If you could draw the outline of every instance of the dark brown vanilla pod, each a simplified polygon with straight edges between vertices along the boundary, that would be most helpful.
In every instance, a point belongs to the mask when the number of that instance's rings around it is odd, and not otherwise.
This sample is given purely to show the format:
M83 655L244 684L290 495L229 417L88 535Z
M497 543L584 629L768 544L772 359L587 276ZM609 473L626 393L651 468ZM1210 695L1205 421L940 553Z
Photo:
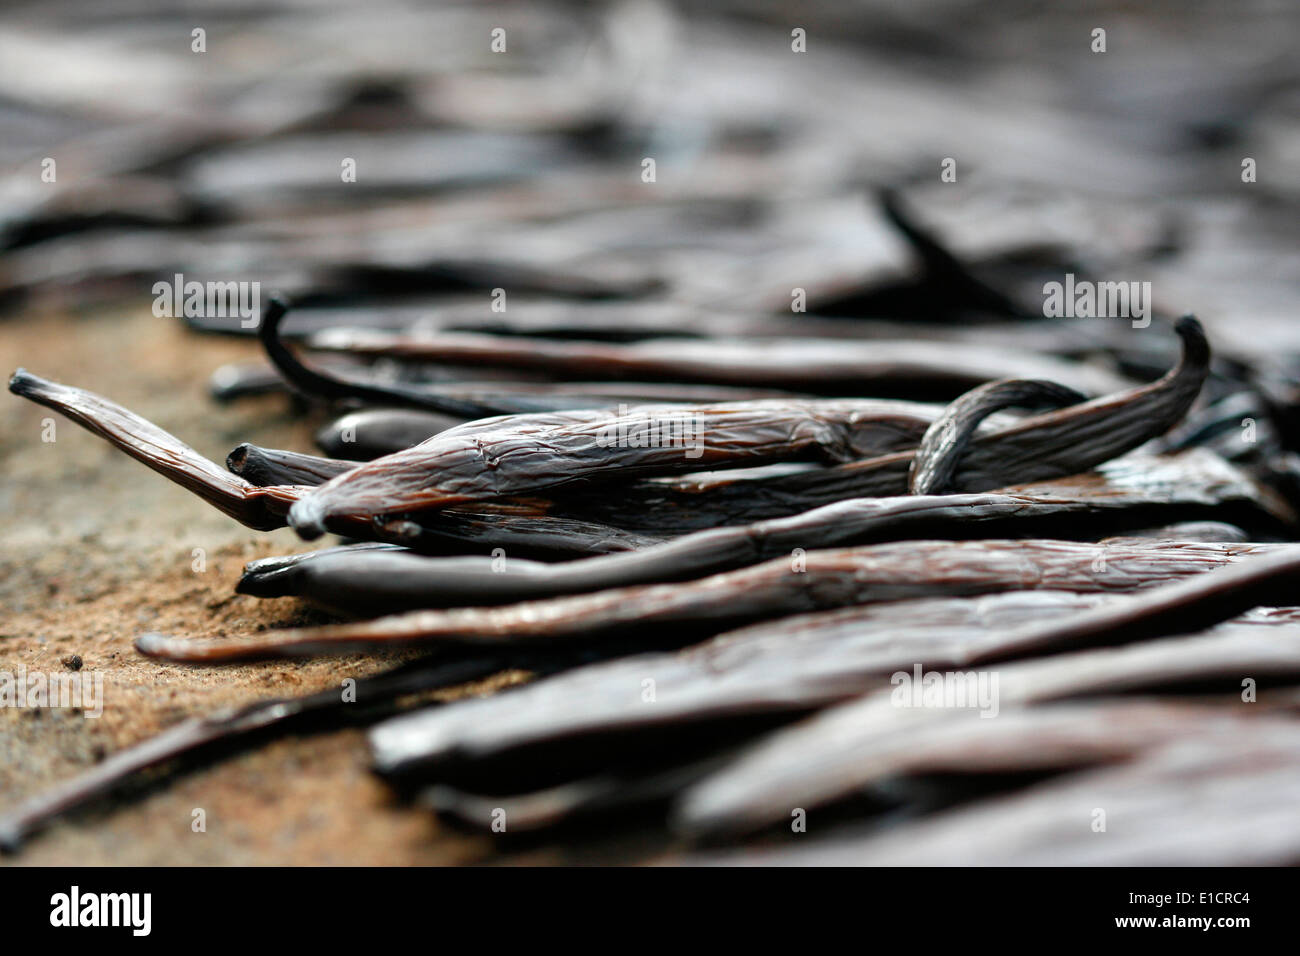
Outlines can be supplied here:
M1205 520L1201 521L1184 521L1162 526L1131 530L1116 536L1114 540L1131 539L1145 539L1177 541L1237 543L1249 541L1251 536L1239 526L1222 521ZM1108 541L1113 539L1102 539Z
M928 807L929 783L939 777L952 786L940 798L945 806L961 788L960 780L990 775L1027 773L1034 776L1099 767L1140 768L1132 784L1146 772L1145 762L1167 747L1228 750L1249 739L1255 757L1255 733L1295 735L1295 726L1275 706L1258 715L1245 707L1191 700L1150 697L1055 702L1038 706L1009 708L995 722L976 719L927 722L880 740L870 759L871 779L853 796L872 795L877 785L886 805L896 805L900 793L911 793L914 810ZM487 832L503 808L513 827L532 832L629 814L659 814L662 807L735 757L736 747L720 751L714 759L677 765L643 764L637 776L585 775L539 791L481 794L438 783L424 789L421 801L441 816ZM904 866L918 863L910 848L920 835L904 821L884 830L871 820L874 845L865 846L854 828L837 828L808 846L799 840L765 849L752 845L732 855L694 855L687 858L692 865L712 862L855 865L879 863L883 844L893 844L894 860ZM993 842L984 836L982 819L954 829L952 845L928 848L936 865L953 865L955 852L965 852L969 864L985 865L1025 830L1025 815L1016 814ZM1072 804L1059 816L1064 836L1070 836L1078 818ZM1037 851L1039 864L1060 864L1057 844ZM907 828L907 838L896 841L889 836L899 826ZM654 755L667 762L672 751L667 745ZM1096 850L1096 841L1078 841L1079 849ZM1172 787L1161 802L1178 802ZM474 753L473 766L479 768L485 755ZM1278 777L1285 761L1267 769ZM977 839L980 851L971 853L967 843ZM1069 786L1075 776L1060 781Z
M268 357L288 382L307 395L328 399L352 399L384 405L397 405L422 409L469 419L474 419L537 409L506 406L430 396L409 387L395 384L377 385L337 378L318 370L310 369L297 359L279 336L279 327L289 308L286 298L273 295L263 312L258 329L258 336Z
M191 491L227 515L258 531L284 527L286 513L307 487L299 485L258 486L208 460L174 436L124 408L90 392L45 380L19 369L10 380L10 391L60 412L175 483ZM523 508L519 514L485 514L459 513L449 510L428 516L422 525L401 519L377 521L362 514L336 522L342 534L359 539L384 541L431 553L462 552L467 544L487 551L500 547L520 556L546 559L569 558L640 549L661 542L661 538L573 518L545 515Z
M320 484L358 466L362 462L331 459L282 450L264 448L248 443L242 443L229 454L226 462L228 470L256 486L281 485L285 484L311 486Z
M1037 380L1005 380L979 386L954 401L927 430L912 460L909 476L909 493L916 495L941 493L947 488L960 460L979 425L995 412L1010 407L1026 408L1043 407L1057 408L1086 402L1086 396L1073 389L1052 382Z
M897 401L840 399L796 401L775 400L707 405L657 405L607 411L593 410L491 418L453 428L411 449L378 459L331 479L292 509L290 523L306 538L320 536L337 516L406 514L507 497L543 494L566 485L632 480L641 477L796 460L844 461L915 446L935 413L933 406Z
M292 503L299 497L300 489L292 486L259 487L221 468L175 437L117 404L85 390L46 381L19 368L8 381L11 392L57 411L167 478L193 492L226 514L255 530L268 530L285 526L284 517Z
M403 387L431 396L503 407L526 406L532 411L607 405L665 402L701 403L788 397L815 397L811 395L784 390L718 385L684 384L668 382L582 381L536 382L523 377L515 381L499 375L489 382L476 378L469 381L411 381ZM277 367L268 363L221 366L211 376L209 391L218 402L229 402L244 396L293 391ZM369 367L358 359L342 363L325 361L314 363L345 384L351 381L381 389L391 381L368 372ZM444 416L458 421L464 420L463 416Z
M379 522L374 536L381 540L404 544L416 552L434 554L464 554L467 550L493 555L499 550L508 555L543 561L559 561L644 550L663 543L664 538L647 532L633 531L588 521L528 512L520 514L446 510L421 516L419 525L411 521Z
M1146 698L1055 703L1034 707L1008 707L995 722L972 719L921 722L897 727L892 738L880 739L868 762L870 770L859 791L868 791L876 784L900 784L933 774L1032 773L1055 772L1131 760L1169 741L1194 739L1209 733L1248 735L1259 720L1280 720L1277 713L1265 717L1201 703ZM686 792L721 774L744 750L734 745L721 750L713 760L673 765L668 741L676 741L669 727L663 747L650 752L636 776L588 776L584 767L574 766L574 778L540 792L474 794L438 782L424 789L424 801L441 816L488 829L494 808L504 807L511 822L533 831L627 810L663 812ZM498 768L502 777L515 757L529 758L551 740L506 751L478 749L489 740L465 740L465 751L451 758L480 774ZM436 762L411 763L387 774L404 785L428 778L437 780L448 772ZM757 721L749 739L762 731ZM380 724L371 734L376 736L388 724ZM548 750L548 766L557 759Z
M743 713L806 712L889 685L888 676L920 666L928 670L1017 667L993 662L1139 640L1180 631L1195 632L1232 618L1231 633L1249 636L1260 629L1287 635L1300 630L1300 614L1293 608L1250 611L1256 604L1275 603L1293 592L1300 574L1300 545L1282 549L1132 595L1028 590L955 598L923 598L850 607L784 617L721 634L702 644L677 653L645 655L595 664L544 679L514 694L484 700L447 712L417 712L388 721L370 733L377 767L385 773L404 773L470 752L482 760L563 739L721 719ZM646 680L665 690L652 708L622 690ZM1081 672L1071 678L1104 693L1105 683ZM1054 672L1070 677L1067 667Z
M935 495L843 501L787 518L697 532L621 554L542 566L512 559L523 554L512 547L492 562L476 557L427 558L406 552L375 553L330 549L299 556L291 570L281 574L268 558L249 566L238 588L241 592L270 597L297 596L350 612L372 614L419 608L496 604L617 587L682 580L745 566L795 551L945 535L960 538L1014 533L1095 540L1100 530L1139 526L1155 514L1197 514L1214 507L1250 506L1251 484L1229 466L1180 469L1177 481L1168 480L1169 462L1150 458L1146 467L1135 466L1128 481L1085 485L1078 496L1024 494ZM446 511L425 515L426 531L454 512ZM1246 540L1220 533L1201 540Z
M231 746L263 741L273 734L299 733L371 721L396 711L395 700L416 693L452 686L486 676L503 668L502 658L488 656L443 663L421 660L402 665L383 673L357 679L351 699L334 687L301 697L271 699L183 721L157 735L109 756L94 767L0 815L0 852L16 852L24 841L59 818L121 788L148 770L219 749L228 751Z
M868 396L947 401L986 381L1009 378L1038 378L1056 381L1095 396L1127 387L1132 381L1102 369L1041 354L983 346L978 343L906 340L726 339L656 339L628 344L595 343L463 333L443 333L419 336L366 330L332 330L311 336L306 343L310 348L447 365L520 369L560 378L653 381L778 389L830 396Z
M463 418L416 410L383 408L362 410L348 413L318 429L314 436L317 445L331 458L367 461L411 447L464 422Z
M894 707L893 711L914 716L909 728L876 713L849 714L849 705L822 715L873 721L858 733L846 727L843 748L824 768L813 763L824 746L802 758L794 740L766 766L749 765L746 776L719 774L692 787L679 804L674 822L682 835L713 838L738 835L790 819L790 806L807 808L855 796L855 783L866 787L913 777L1075 770L1017 790L971 801L886 829L842 830L829 839L746 855L750 865L976 865L981 866L1142 865L1212 866L1230 859L1242 864L1287 865L1300 859L1300 835L1292 809L1300 798L1300 776L1293 771L1300 754L1300 728L1282 713L1252 715L1248 706L1232 710L1150 698L1133 701L1072 701L1004 710L995 721L962 712L939 719ZM1078 827L1080 808L1102 808L1139 839L1101 842L1091 826ZM1235 661L1219 647L1224 670L1251 665L1248 653ZM774 765L779 758L788 761L788 774ZM731 854L717 854L711 860L725 864ZM710 857L690 857L688 863L707 863ZM809 774L802 782L792 778L800 769Z
M708 758L673 762L671 766L648 769L643 764L605 769L602 773L536 791L482 794L441 784L422 789L417 802L438 814L440 820L451 819L464 826L490 833L494 818L499 820L503 809L513 832L532 833L572 823L581 825L598 818L603 821L634 814L643 815L652 808L661 813L675 795L722 765L730 751L724 750Z
M683 583L640 585L498 607L416 611L363 622L274 632L238 639L184 640L151 633L138 638L135 647L147 656L186 662L215 662L443 644L553 646L572 641L596 641L617 634L634 637L666 633L703 638L743 623L817 610L930 595L970 595L1017 589L1065 589L1083 592L1140 590L1233 563L1251 555L1273 553L1286 545L1143 544L1106 546L1058 541L918 541L839 550L811 551Z
M1300 833L1292 810L1300 800L1300 777L1293 769L1300 756L1300 736L1292 719L1257 720L1230 733L1183 736L1134 759L1041 782L1026 789L954 807L891 832L839 833L836 839L761 855L767 865L907 865L1191 867L1254 866L1294 866L1300 858ZM1142 836L1138 841L1098 841L1091 827L1078 832L1077 806L1103 806Z
M1185 415L1209 372L1209 348L1199 323L1189 315L1176 324L1184 352L1177 366L1156 382L1103 398L1027 418L1012 426L979 430L958 463L950 490L968 492L1003 489L1085 473L1159 436ZM773 477L730 479L721 475L707 481L688 479L637 483L622 490L618 503L599 500L565 501L560 511L598 521L610 520L609 511L658 515L663 525L680 531L721 524L738 524L795 513L849 498L905 494L915 452L908 450L856 462Z
M472 420L507 414L525 414L596 406L665 401L691 402L745 400L761 397L761 390L751 388L703 387L675 383L664 385L598 386L588 383L541 385L522 383L517 387L494 386L490 384L400 384L341 377L333 372L309 368L297 359L279 336L279 327L289 308L284 298L272 298L261 319L258 335L271 361L287 382L309 396L332 400L348 400L413 409Z
M512 693L464 702L449 710L419 710L378 724L369 734L376 769L385 774L408 775L472 754L475 761L490 762L569 739L676 728L738 716L809 712L883 686L889 673L921 661L932 667L961 661L966 647L1052 615L1067 615L1118 599L1114 595L1038 590L989 594L976 597L903 600L789 616L727 632L679 652L646 654L589 664L539 680ZM651 680L659 693L652 708L623 688Z
M798 794L794 806L819 806L844 796L875 777L874 756L890 737L901 743L904 736L935 723L959 720L995 726L1011 708L1073 698L1219 683L1239 692L1242 675L1288 683L1300 675L1300 626L1291 615L1279 622L1229 623L1189 636L1140 641L1120 648L1092 649L976 669L974 660L964 665L967 674L985 674L987 688L996 680L997 692L990 704L1001 712L996 720L980 720L977 706L959 709L919 705L899 706L895 690L885 687L758 740L741 758L682 795L677 814L679 826L694 833L731 834L753 830L789 814L777 814L776 805Z
M409 550L402 546L390 543L374 542L357 542L287 555L275 555L253 560L246 564L244 570L245 574L274 575L282 572L301 562L311 560L314 556L330 553L349 553L365 551L388 551L405 552Z

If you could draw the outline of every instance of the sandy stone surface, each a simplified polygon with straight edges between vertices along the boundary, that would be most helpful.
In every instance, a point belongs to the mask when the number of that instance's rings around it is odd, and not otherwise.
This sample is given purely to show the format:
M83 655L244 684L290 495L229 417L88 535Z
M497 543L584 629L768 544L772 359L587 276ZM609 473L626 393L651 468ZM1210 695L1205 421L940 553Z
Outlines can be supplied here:
M63 657L80 655L84 674L104 674L104 715L95 720L67 710L0 708L0 811L187 717L270 697L310 693L380 669L394 659L355 657L206 668L170 665L142 658L131 648L134 638L147 629L182 635L236 634L328 619L295 599L262 600L232 593L243 564L253 558L310 548L287 529L268 534L248 530L60 416L7 393L0 405L3 535L0 551L0 671L64 671ZM442 828L428 812L399 804L384 783L369 772L363 732L351 729L272 741L180 775L172 775L139 793L101 803L37 837L9 864L450 864L503 859L491 837ZM0 364L96 391L144 415L219 462L240 440L310 451L312 421L294 412L285 396L264 396L221 408L206 395L207 378L221 363L257 357L256 342L192 335L170 320L153 317L146 302L134 310L90 318L51 314L11 317L0 340ZM448 696L484 692L527 676L514 673L448 692ZM190 830L195 807L206 811L206 833ZM42 442L44 419L55 419L54 443ZM195 549L203 549L206 571L194 571ZM540 859L532 847L521 858Z

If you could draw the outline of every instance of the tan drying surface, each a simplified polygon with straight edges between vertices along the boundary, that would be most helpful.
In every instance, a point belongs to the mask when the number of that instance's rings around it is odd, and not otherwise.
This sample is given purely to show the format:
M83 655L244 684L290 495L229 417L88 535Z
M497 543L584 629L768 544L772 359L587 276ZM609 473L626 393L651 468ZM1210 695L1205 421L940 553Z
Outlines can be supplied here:
M97 760L190 716L274 696L306 694L379 669L391 660L360 657L208 668L169 665L141 658L132 648L133 639L147 629L182 635L243 633L326 618L294 599L261 600L232 593L243 564L251 558L308 549L287 529L268 534L246 529L69 421L6 392L0 406L2 541L0 548L0 671L57 672L71 653L104 676L104 716L92 720L67 710L0 708L0 811L77 773ZM426 812L400 805L369 771L362 731L348 730L281 739L238 753L128 798L105 801L33 839L20 855L0 862L25 864L445 864L493 859L493 838L444 829ZM135 310L86 318L58 315L26 316L5 322L0 359L6 376L16 367L100 393L153 420L218 462L240 441L311 451L311 421L292 412L285 396L265 396L221 408L206 396L207 376L222 363L257 358L256 342L189 334L171 320L152 317L147 304ZM525 675L503 675L448 694L481 693ZM196 807L206 811L206 833L190 829ZM42 442L43 422L55 419L55 442ZM203 549L207 570L193 570L195 548Z

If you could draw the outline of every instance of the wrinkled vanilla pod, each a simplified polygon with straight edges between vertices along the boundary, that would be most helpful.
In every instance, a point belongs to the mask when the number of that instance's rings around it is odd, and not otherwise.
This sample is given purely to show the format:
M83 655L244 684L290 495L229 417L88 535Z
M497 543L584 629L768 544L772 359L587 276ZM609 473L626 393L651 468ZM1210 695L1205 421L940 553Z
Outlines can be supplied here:
M796 460L845 461L915 446L934 415L932 406L885 400L811 400L807 401L761 401L699 406L658 405L608 411L594 410L491 418L453 428L411 449L380 458L335 477L298 502L290 512L290 524L306 538L320 536L338 516L403 514L498 498L540 494L573 483L625 481L639 477Z
M880 783L897 786L910 778L937 774L1024 773L1056 772L1131 760L1164 743L1197 739L1211 733L1221 736L1250 734L1261 718L1199 703L1143 699L1053 703L1034 707L1008 707L996 721L964 720L920 723L895 727L891 736L874 739L871 751L859 750L853 778L859 786L853 797ZM427 787L425 801L439 814L487 830L495 808L504 807L510 819L533 831L618 812L655 810L680 800L681 794L722 775L739 748L731 747L711 762L695 762L682 767L660 765L666 754L630 778L589 777L578 768L577 778L540 792L477 795L440 783ZM497 764L509 764L511 755L475 752L470 766L479 771L494 756ZM719 834L678 816L676 826L690 834L711 837ZM410 779L442 775L438 765L410 765ZM787 795L774 792L768 798L774 803ZM797 800L791 806L814 802Z
M958 463L949 489L960 492L986 491L1082 474L1164 433L1183 417L1197 396L1209 370L1209 348L1199 322L1188 315L1175 326L1183 342L1183 355L1177 366L1156 382L1120 393L1021 420L1017 425L977 432ZM586 499L566 501L557 509L567 514L622 524L613 514L655 514L658 527L681 531L722 524L736 524L795 513L849 498L905 494L915 452L904 451L856 462L767 478L731 478L721 475L704 481L688 478L671 481L639 482L622 489L618 500Z
M1026 590L958 598L921 598L796 615L731 631L679 653L647 655L595 664L547 678L511 694L482 700L451 711L419 711L389 720L370 733L378 769L401 774L471 751L483 759L575 735L615 734L633 729L784 711L805 712L888 685L888 675L920 665L929 670L963 670L1022 657L1201 630L1249 611L1254 605L1284 601L1300 577L1300 547L1292 547L1131 595ZM1253 612L1231 623L1232 633L1249 635L1261 630L1288 636L1300 630L1300 614L1292 609ZM648 679L673 692L663 694L650 709L622 689ZM1103 682L1088 674L1089 685L1105 690Z
M238 639L184 640L150 632L137 639L135 647L147 656L187 662L208 662L362 651L375 648L451 644L562 645L568 641L597 641L614 633L653 638L656 633L703 638L741 623L824 609L929 595L970 595L1023 588L1087 591L1135 591L1224 566L1251 555L1275 552L1286 545L1149 544L1100 545L1048 540L983 540L966 542L918 541L803 553L683 583L641 585L495 607L416 611L355 623L271 632Z
M1170 864L1209 865L1240 844L1243 818L1270 836L1234 855L1262 863L1288 863L1300 856L1300 832L1282 810L1300 798L1294 764L1300 757L1300 735L1294 721L1279 713L1252 715L1247 710L1148 699L1069 701L1002 710L995 721L960 712L936 721L912 708L910 725L891 721L880 711L846 705L818 716L839 718L816 726L817 731L844 734L836 745L811 738L812 720L798 739L793 728L765 765L755 760L695 784L680 801L673 822L679 832L712 838L742 834L789 817L789 806L819 805L855 795L863 787L925 774L1049 773L1076 770L1023 789L928 814L923 820L867 835L842 832L816 845L782 850L749 862L796 865L865 862L880 865L1085 865L1122 860L1124 865ZM1106 807L1142 835L1135 846L1101 849L1089 827L1076 834L1080 805ZM1223 644L1215 648L1223 671L1250 664L1251 653L1234 658ZM1104 661L1097 655L1070 655L1063 659L1082 666L1098 661L1108 672L1126 660ZM798 782L776 764L780 759L809 775ZM1262 820L1253 812L1262 800L1275 809ZM833 746L836 751L826 766L814 762ZM1168 658L1174 651L1166 642L1159 652ZM1190 651L1205 654L1195 638Z
M1087 397L1074 390L1052 382L1033 380L1005 380L980 386L953 401L926 431L912 461L909 476L909 494L918 495L942 493L950 483L959 461L979 425L992 413L1008 407L1030 408L1043 406L1054 408L1082 403Z
M308 488L298 485L258 486L218 466L170 434L128 410L88 391L47 381L20 369L11 378L9 391L60 412L170 480L191 491L227 515L258 531L283 527L288 509ZM522 514L488 514L457 512L449 509L425 516L422 524L402 519L378 521L363 515L337 522L342 534L359 539L385 541L432 553L462 553L467 545L488 552L499 547L522 556L549 559L580 557L648 547L662 540L652 534L623 530L580 519L541 514L525 508Z
M257 486L224 470L173 436L137 415L93 393L45 380L20 369L9 380L10 392L57 411L169 479L193 492L226 514L255 530L270 530L285 525L284 517L290 506L300 495L302 489L292 486Z
M797 805L818 805L848 794L873 773L870 755L886 738L938 720L966 717L976 724L997 724L999 720L981 720L976 713L932 708L899 708L887 685L871 694L828 710L759 741L731 765L682 795L677 820L689 830L734 833L775 821L777 801L798 792ZM1293 618L1277 624L1226 624L1189 636L1140 641L1117 649L1087 650L998 665L998 709L1109 693L1143 691L1216 681L1238 687L1242 673L1286 682L1300 676L1300 625Z
M295 557L291 567L281 568L268 558L248 565L237 590L264 597L299 596L345 611L372 614L419 608L504 603L618 587L681 580L737 568L793 552L920 537L973 537L1014 532L1094 539L1099 531L1122 522L1141 523L1160 512L1191 514L1250 501L1252 486L1228 465L1207 457L1200 469L1149 458L1127 481L1086 486L1076 498L1057 493L1036 495L1028 488L1021 494L937 495L843 501L787 518L697 532L628 553L548 564L516 560L516 550L495 559L455 556L435 559L400 551L376 553L327 549ZM1246 540L1229 535L1204 540ZM1171 469L1177 472L1177 481L1164 477ZM452 511L427 517L445 519Z

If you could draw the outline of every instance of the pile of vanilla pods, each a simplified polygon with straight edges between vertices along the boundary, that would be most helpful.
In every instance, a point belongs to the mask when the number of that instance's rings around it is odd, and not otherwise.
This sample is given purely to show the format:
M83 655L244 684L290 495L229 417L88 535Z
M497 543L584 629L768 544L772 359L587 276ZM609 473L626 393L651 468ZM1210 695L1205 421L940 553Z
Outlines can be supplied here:
M1126 132L1137 115L1185 152L1181 164L1116 135L1106 169L1042 160L1078 149L1034 114L945 101L967 155L999 175L966 187L934 182L919 117L948 89L877 48L900 33L938 63L953 50L874 6L854 31L834 3L803 12L827 54L796 71L771 65L790 37L765 4L733 3L728 25L654 3L616 4L600 15L559 4L591 44L584 59L526 5L434 12L393 2L389 12L301 33L292 9L264 28L333 50L340 31L354 42L339 64L262 76L265 101L249 103L244 85L172 84L172 119L148 151L69 120L67 135L98 162L96 183L6 205L1 294L96 304L173 274L272 286L255 327L239 315L182 315L194 334L258 335L266 360L215 370L215 400L281 391L319 424L316 452L239 444L221 466L108 398L19 369L9 390L63 414L248 527L343 542L248 564L237 592L312 601L348 618L340 623L234 637L141 634L142 655L197 664L404 649L411 660L358 683L355 703L332 690L188 719L0 817L0 844L13 848L55 818L108 795L146 770L267 735L365 723L376 773L447 820L500 835L633 828L663 835L677 860L897 864L1235 864L1300 862L1300 543L1300 342L1285 327L1296 289L1267 243L1230 298L1206 289L1223 250L1268 228L1293 237L1295 192L1284 183L1240 205L1217 181L1221 136L1238 136L1230 104L1209 103L1218 136L1192 142L1181 95L1138 100L1096 78L1083 86ZM1163 294L1144 320L1043 317L1042 284L1069 273L1082 279L1152 274ZM432 75L427 52L401 48L376 80L374 56L419 22L475 37L502 17L524 53L497 76L462 46ZM531 671L532 682L485 697L411 707L420 694L509 670ZM1228 94L1286 87L1290 68L1259 54ZM1140 202L1156 181L1172 195L1220 194L1217 212ZM358 154L356 182L326 182L313 171ZM662 92L665 76L712 91L689 104ZM864 96L879 106L868 132L842 122ZM53 93L81 105L95 94L70 82ZM641 180L641 157L658 150L658 182ZM108 48L102 70L132 75Z

